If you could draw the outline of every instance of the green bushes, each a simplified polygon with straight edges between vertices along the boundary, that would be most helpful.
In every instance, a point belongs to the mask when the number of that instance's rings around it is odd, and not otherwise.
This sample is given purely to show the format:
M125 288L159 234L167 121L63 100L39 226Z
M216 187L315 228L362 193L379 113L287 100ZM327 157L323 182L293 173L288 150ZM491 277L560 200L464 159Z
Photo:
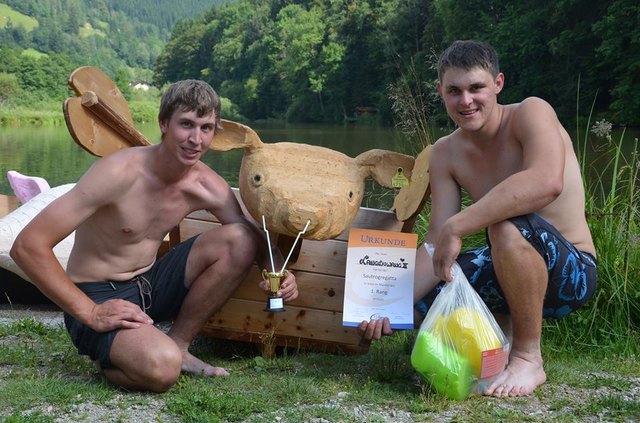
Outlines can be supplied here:
M609 345L622 352L637 354L640 318L640 214L638 185L639 167L637 139L633 140L633 148L629 158L623 155L623 145L631 140L626 139L624 129L617 140L611 138L611 125L601 120L592 127L592 131L604 138L609 149L602 154L611 158L603 170L594 177L587 177L586 174L596 174L582 162L586 193L586 213L598 256L598 288L594 297L583 310L549 327L558 335L557 340L568 346L598 346ZM586 145L579 146L579 155Z

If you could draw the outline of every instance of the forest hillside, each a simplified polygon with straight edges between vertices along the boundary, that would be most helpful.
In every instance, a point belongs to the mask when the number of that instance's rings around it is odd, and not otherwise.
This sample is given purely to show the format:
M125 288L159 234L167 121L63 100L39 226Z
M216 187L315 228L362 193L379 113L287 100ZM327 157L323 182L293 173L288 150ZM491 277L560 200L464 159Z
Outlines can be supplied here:
M550 102L565 123L582 114L607 119L618 125L640 125L640 97L632 95L640 89L640 4L634 0L511 1L435 0L167 0L0 0L0 105L28 105L40 101L60 101L67 95L66 78L79 65L98 65L125 90L131 80L144 80L159 88L180 78L206 79L248 119L280 119L303 122L338 122L365 119L391 125L400 112L414 110L434 115L439 124L448 122L435 96L434 58L453 40L473 38L487 41L496 47L507 82L499 100L513 103L533 94Z

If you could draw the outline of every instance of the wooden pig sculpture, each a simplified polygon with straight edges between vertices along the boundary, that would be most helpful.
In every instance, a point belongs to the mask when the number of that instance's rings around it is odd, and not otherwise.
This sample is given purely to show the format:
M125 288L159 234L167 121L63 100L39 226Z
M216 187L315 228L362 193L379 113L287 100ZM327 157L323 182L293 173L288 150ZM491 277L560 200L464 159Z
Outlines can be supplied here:
M392 177L402 168L405 176L410 177L414 162L413 157L389 151L377 149L367 151L353 158L334 150L323 147L289 142L263 143L255 132L247 126L231 121L222 120L223 131L216 134L210 148L217 151L226 151L239 148L245 148L239 175L239 189L242 200L252 217L262 225L263 215L268 231L295 237L302 231L302 239L323 240L334 238L348 228L358 212L364 194L365 180L369 178L388 188L392 188Z

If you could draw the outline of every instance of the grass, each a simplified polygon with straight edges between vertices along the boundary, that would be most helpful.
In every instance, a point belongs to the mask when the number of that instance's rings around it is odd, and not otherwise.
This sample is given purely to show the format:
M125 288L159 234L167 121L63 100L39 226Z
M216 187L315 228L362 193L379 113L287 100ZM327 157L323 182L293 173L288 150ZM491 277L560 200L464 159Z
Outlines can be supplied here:
M614 141L604 130L603 134L611 162L598 177L590 178L583 143L576 147L585 176L586 210L599 258L599 287L595 297L582 309L559 321L546 321L543 330L543 353L548 379L531 397L498 400L477 395L459 403L442 398L417 376L409 364L414 332L402 332L373 344L368 355L346 356L290 351L274 359L259 358L256 348L224 341L200 343L194 352L204 359L231 369L232 377L207 379L184 375L173 389L162 395L129 393L113 388L100 378L90 363L77 355L63 329L49 330L31 319L0 327L0 421L54 421L55 417L72 414L79 405L88 401L107 410L110 421L129 421L135 417L127 408L136 404L144 406L159 398L161 403L154 421L175 417L181 421L233 421L272 422L278 418L284 422L315 421L348 422L400 420L410 412L411 421L631 421L640 421L640 335L638 331L640 320L640 212L637 189L639 166L635 139L632 157L623 157L621 147L626 141L624 133ZM416 232L423 235L428 224L428 208L417 220Z
M28 33L38 26L38 21L35 19L19 12L5 4L0 3L0 28L5 28L10 21L13 27L22 26Z
M176 386L164 394L128 392L112 387L101 378L88 360L77 355L64 329L46 327L30 318L13 323L0 325L0 421L14 422L33 421L91 421L99 411L99 418L108 421L141 421L141 410L150 409L154 421L177 420L187 422L274 422L326 421L331 422L449 421L579 421L599 415L602 421L632 421L640 419L640 367L633 356L618 354L615 349L607 348L574 354L548 343L544 345L549 381L530 398L498 400L475 395L459 403L440 397L414 373L409 362L413 339L413 331L400 332L373 345L369 354L356 356L333 355L313 352L284 351L274 359L261 358L255 345L200 338L193 350L196 355L230 369L232 377L208 379L183 374Z
M60 125L64 124L64 116L62 112L62 108L61 103L45 102L37 105L31 105L27 107L21 106L6 105L0 106L0 126L7 126L16 127L25 126L30 127L34 126L55 125Z
M551 333L565 349L590 348L611 345L628 354L637 354L640 319L640 228L640 194L638 190L638 139L632 140L633 146L631 157L625 157L622 153L622 145L626 142L624 129L617 141L611 138L611 125L600 120L591 129L604 138L604 157L610 157L608 164L598 176L591 178L585 177L586 201L586 213L598 256L598 269L599 285L595 296L584 309L566 319L549 324ZM578 144L578 155L582 157L583 175L588 175L590 170L587 165L584 152L585 144Z
M13 127L28 126L61 125L65 124L62 108L62 101L58 102L54 101L38 101L37 104L33 102L26 106L11 104L0 104L0 126L9 126ZM141 123L156 122L160 97L158 89L154 88L148 93L134 93L132 99L127 102L134 123ZM223 114L224 119L239 121L243 121L244 117L238 112L237 106L232 103L228 98L221 98Z

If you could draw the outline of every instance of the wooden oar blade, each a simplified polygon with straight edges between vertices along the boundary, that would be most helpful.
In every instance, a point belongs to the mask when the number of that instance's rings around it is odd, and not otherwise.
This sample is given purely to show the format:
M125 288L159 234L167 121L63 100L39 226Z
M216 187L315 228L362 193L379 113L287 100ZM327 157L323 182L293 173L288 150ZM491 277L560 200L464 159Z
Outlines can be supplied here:
M138 145L147 145L151 143L135 128L126 100L114 82L98 68L85 66L77 69L70 75L68 83L79 97L71 98L66 100L63 107L67 127L75 142L90 153L101 157L122 149Z
M131 147L131 143L122 138L116 131L99 120L93 113L83 106L80 97L68 98L64 103L63 108L65 120L70 133L75 142L90 153L99 157L105 156L119 150Z
M96 67L84 66L76 69L69 77L68 83L78 96L82 96L85 92L89 91L93 92L112 109L118 112L121 117L128 122L133 125L133 120L126 100L115 83L100 69Z

